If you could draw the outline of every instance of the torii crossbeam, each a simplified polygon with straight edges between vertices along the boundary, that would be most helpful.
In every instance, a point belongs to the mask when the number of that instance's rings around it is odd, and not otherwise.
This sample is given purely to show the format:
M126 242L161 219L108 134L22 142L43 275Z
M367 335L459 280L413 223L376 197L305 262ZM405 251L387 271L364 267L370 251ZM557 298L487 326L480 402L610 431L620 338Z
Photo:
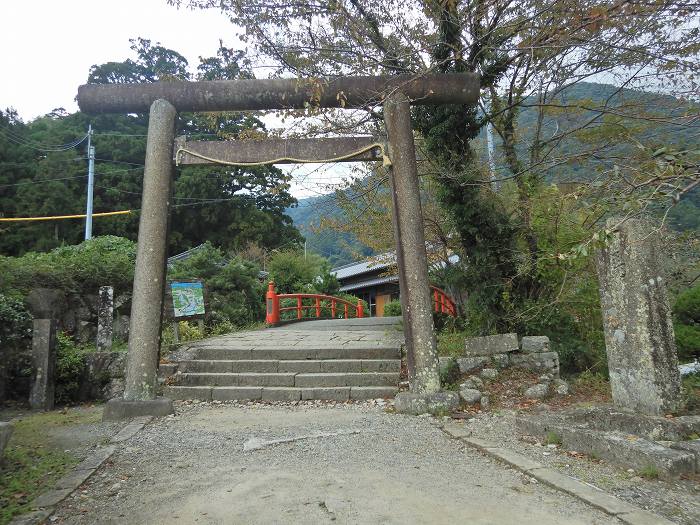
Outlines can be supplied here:
M288 79L88 85L79 87L78 103L82 111L89 113L130 113L150 111L132 307L124 399L108 403L104 418L131 417L144 414L161 415L172 410L171 402L155 398L166 263L167 231L174 161L184 164L228 163L382 161L389 168L392 196L392 221L394 229L411 392L430 395L440 389L418 178L409 105L474 104L479 96L479 75L466 74L380 76L376 77L340 77L329 79ZM374 138L362 137L324 139L215 142L175 142L175 119L178 111L239 111L304 108L310 105L321 108L369 108L383 104L387 144Z

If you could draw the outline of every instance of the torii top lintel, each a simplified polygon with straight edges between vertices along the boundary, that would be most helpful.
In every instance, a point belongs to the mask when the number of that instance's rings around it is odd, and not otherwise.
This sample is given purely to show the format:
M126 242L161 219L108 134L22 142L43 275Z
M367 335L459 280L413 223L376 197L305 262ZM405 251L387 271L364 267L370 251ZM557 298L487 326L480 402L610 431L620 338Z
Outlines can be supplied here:
M477 73L443 74L339 77L322 79L256 79L190 82L180 81L133 84L91 84L80 86L77 99L80 109L87 113L146 113L155 100L164 99L171 103L178 111L204 112L209 111L236 111L276 109L301 109L310 105L323 108L354 108L369 107L381 104L386 97L394 93L403 93L415 105L462 104L476 103L479 95L480 77Z

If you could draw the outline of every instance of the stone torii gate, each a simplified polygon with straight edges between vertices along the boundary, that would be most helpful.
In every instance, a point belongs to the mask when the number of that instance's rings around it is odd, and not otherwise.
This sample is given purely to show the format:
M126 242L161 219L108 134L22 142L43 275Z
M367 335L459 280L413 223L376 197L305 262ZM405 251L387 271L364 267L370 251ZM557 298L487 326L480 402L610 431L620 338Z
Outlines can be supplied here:
M267 162L273 159L283 159L277 162L371 161L388 156L392 197L392 218L396 247L411 394L431 396L440 390L437 354L433 326L427 263L410 105L474 104L479 96L479 75L467 74L407 75L376 77L341 77L329 79L301 79L250 80L91 85L80 86L77 99L80 109L86 113L140 113L150 111L132 305L124 398L111 400L105 409L105 419L114 419L144 415L164 415L172 412L172 401L155 397L167 254L167 233L175 156L180 164ZM312 105L322 108L361 108L382 103L388 146L379 156L377 148L370 148L377 139L364 137L345 138L214 142L184 142L175 139L175 124L178 111L194 112L299 109Z

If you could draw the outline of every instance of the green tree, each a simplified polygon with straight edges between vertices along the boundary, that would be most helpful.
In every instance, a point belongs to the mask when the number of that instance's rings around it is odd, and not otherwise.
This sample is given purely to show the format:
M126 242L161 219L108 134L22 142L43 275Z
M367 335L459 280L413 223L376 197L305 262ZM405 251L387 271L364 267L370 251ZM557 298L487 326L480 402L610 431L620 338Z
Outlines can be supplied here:
M108 233L136 240L141 194L148 115L102 115L91 118L81 113L69 114L59 109L25 125L12 110L0 114L0 200L3 212L7 217L64 215L84 213L86 198L86 141L74 148L65 146L84 136L90 122L96 131L93 140L97 153L94 199L94 211L136 210L128 215L94 219L95 235ZM177 170L175 181L175 200L171 222L170 251L177 252L190 248L207 239L226 249L238 249L252 242L271 249L301 237L284 211L297 202L289 193L289 180L282 171L273 167L236 168L223 167L187 167ZM93 66L87 80L94 83L113 82L125 83L192 79L187 62L179 53L142 38L132 41L133 59ZM31 250L47 250L63 244L78 244L83 238L84 220L65 220L30 223L8 223L1 226L0 253L15 255ZM253 116L232 113L211 115L181 114L178 123L181 134L211 140L222 140L266 133L262 122ZM250 76L244 56L221 46L215 57L201 58L196 77L206 79L245 78Z
M268 262L267 268L271 280L275 282L277 293L312 293L335 294L339 289L338 280L330 274L330 265L327 259L315 254L307 254L294 250L286 250L275 253Z
M176 263L168 272L168 279L190 279L195 278L204 280L209 300L209 320L214 324L228 321L235 326L243 326L262 321L265 315L264 304L264 286L258 279L259 269L255 264L236 257L229 259L225 257L222 251L207 243L205 247L186 260Z
M276 72L304 78L345 74L382 74L471 71L481 73L483 95L479 106L443 106L417 109L414 113L416 128L422 133L435 178L442 187L438 198L453 221L453 231L459 234L465 268L462 285L471 292L478 312L485 312L482 331L507 329L505 297L538 298L548 286L539 280L538 263L543 254L534 223L534 200L548 175L567 162L581 162L587 171L594 165L612 182L598 195L636 202L639 190L648 196L682 194L698 176L693 170L669 178L663 173L647 177L642 157L629 165L644 184L624 185L631 179L614 175L621 151L612 146L612 130L628 130L620 135L627 144L641 144L648 157L656 149L650 141L640 142L633 123L667 120L680 125L689 105L672 108L659 103L655 112L640 113L638 103L609 99L594 104L564 96L567 90L595 76L607 75L620 86L651 87L657 92L671 92L679 97L695 93L698 77L699 35L697 10L675 0L644 4L530 0L516 4L506 0L483 2L450 1L342 0L325 3L264 1L169 0L172 4L223 10L235 24L246 29L243 38L277 66ZM494 127L502 169L497 175L488 172L471 145L488 122ZM358 129L376 132L381 114L374 96L366 115L353 117ZM513 182L517 199L508 201L490 191L490 177ZM525 107L537 109L530 131L525 134L519 120ZM589 229L594 229L606 206L590 206ZM585 149L571 139L591 128L594 132ZM324 130L348 130L348 116L342 115L336 127L327 124ZM606 207L621 205L609 198Z
M696 285L680 293L676 299L673 309L675 320L674 327L679 356L683 359L690 359L700 357L700 285Z

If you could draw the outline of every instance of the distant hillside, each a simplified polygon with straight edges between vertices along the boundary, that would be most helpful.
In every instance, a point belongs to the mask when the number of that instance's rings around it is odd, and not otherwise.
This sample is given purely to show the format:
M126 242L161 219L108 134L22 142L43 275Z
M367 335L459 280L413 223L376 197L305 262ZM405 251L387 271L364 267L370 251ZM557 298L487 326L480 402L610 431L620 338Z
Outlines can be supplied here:
M371 251L359 243L354 236L329 230L315 231L321 216L339 217L343 212L336 206L333 194L300 199L298 207L287 209L286 213L292 217L295 225L307 239L307 248L330 259L335 266L350 262L358 255L372 255ZM612 105L621 103L638 105L642 108L646 105L667 103L674 106L679 102L672 97L657 97L634 90L621 90L611 85L592 83L579 83L565 91L561 97L561 103L576 101L589 101L592 106L607 101ZM700 187L696 189L671 210L668 219L671 226L680 231L690 230L700 233ZM670 125L659 125L654 127L651 141L660 145L672 143L681 148L698 147L698 136L681 131ZM595 168L588 163L568 163L557 166L547 178L552 182L589 180ZM545 118L544 129L561 131L575 127L584 119L589 118L592 114L582 112L574 115L566 113L549 115ZM525 108L520 116L518 130L525 138L536 125L536 110ZM563 155L581 148L581 143L573 138L559 144ZM485 159L487 154L485 132L473 142L475 150ZM503 153L496 147L496 169L503 175L509 175L508 171L501 159ZM625 154L612 148L608 153ZM521 147L527 148L527 138Z
M293 219L295 225L307 240L307 249L313 252L328 258L333 266L338 266L352 262L360 257L373 255L371 250L362 244L351 234L338 232L328 229L318 230L319 222L321 217L341 218L343 213L338 207L333 194L323 195L323 196L300 199L297 207L287 209L286 213Z

